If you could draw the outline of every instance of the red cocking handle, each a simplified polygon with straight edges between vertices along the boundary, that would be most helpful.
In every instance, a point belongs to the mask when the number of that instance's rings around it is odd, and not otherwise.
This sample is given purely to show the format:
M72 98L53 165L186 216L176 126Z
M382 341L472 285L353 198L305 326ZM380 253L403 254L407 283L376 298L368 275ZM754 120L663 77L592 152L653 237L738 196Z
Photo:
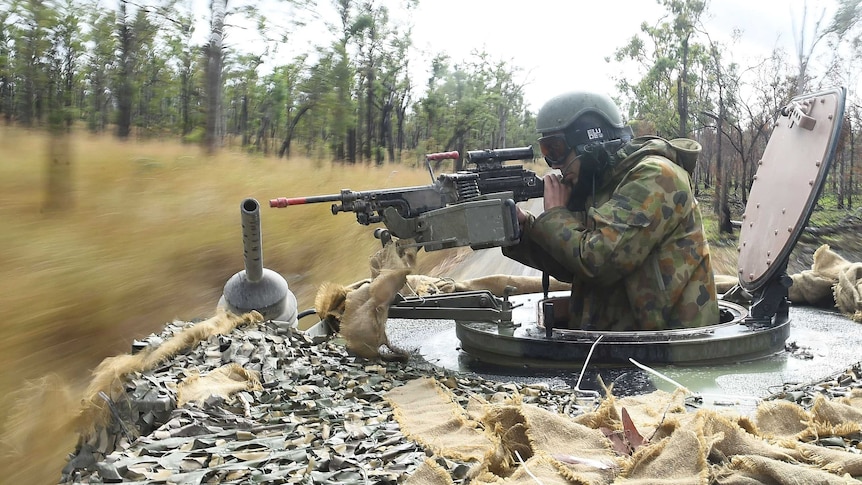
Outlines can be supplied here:
M453 159L457 159L461 156L458 151L451 151L449 152L444 152L438 153L426 154L426 160L438 160Z

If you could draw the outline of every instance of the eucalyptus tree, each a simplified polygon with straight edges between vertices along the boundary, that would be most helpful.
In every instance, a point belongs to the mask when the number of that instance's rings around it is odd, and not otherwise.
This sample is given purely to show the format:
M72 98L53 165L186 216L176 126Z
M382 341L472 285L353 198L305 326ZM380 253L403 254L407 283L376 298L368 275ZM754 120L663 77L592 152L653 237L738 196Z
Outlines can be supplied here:
M400 160L407 140L406 131L406 125L408 117L408 109L412 106L414 83L409 70L413 45L411 29L407 28L401 35L396 28L384 52L381 84L381 97L382 103L380 124L390 162ZM394 126L392 118L394 114L395 119Z
M172 69L174 82L177 86L178 123L180 134L184 137L192 132L195 122L192 110L193 105L199 104L200 93L197 88L199 73L201 47L195 43L193 38L195 30L195 18L191 10L191 3L181 4L177 2L172 2L166 7L174 13L166 18L171 21L167 23L164 34L167 51L167 62L168 68Z
M172 82L172 74L167 67L168 53L162 40L163 24L157 16L147 15L140 9L136 17L135 26L138 47L140 51L139 67L135 72L136 109L134 119L134 124L141 129L142 133L149 135L160 132L165 126L167 116L165 111L164 98L168 95L165 90L166 86Z
M848 107L845 119L845 124L847 135L849 138L847 145L848 147L843 155L849 161L849 165L845 185L847 194L847 198L845 207L848 211L853 209L853 195L858 193L859 180L862 175L856 162L859 150L857 146L859 127L862 127L862 108L855 103Z
M360 115L364 129L364 135L359 144L361 148L362 155L365 160L371 160L375 145L374 105L378 71L381 54L383 40L388 19L388 11L386 7L375 5L373 0L364 0L360 6L360 10L352 26L354 34L353 38L357 44L358 54L357 70L360 80L363 102L359 104L361 111ZM377 155L378 164L381 158Z
M317 93L313 92L309 97L301 85L312 87L303 73L306 69L306 56L301 56L291 63L283 66L279 66L271 76L273 87L283 93L283 108L287 117L284 133L277 153L279 158L290 157L291 147L297 126L304 115L314 106ZM322 64L331 64L332 54L323 55ZM326 82L328 76L323 76L319 81Z
M406 76L406 66L407 52L411 44L409 28L403 31L393 24L388 6L379 4L376 0L364 0L356 6L355 15L351 24L352 39L356 49L356 68L359 79L362 102L358 106L362 129L359 143L364 159L382 163L386 151L389 155L390 161L394 160L394 139L392 131L392 119L396 97L405 95L397 91L409 85L400 81ZM415 6L415 2L404 2L404 7L408 10Z
M14 49L14 60L16 109L18 119L26 126L41 122L46 111L49 96L50 68L49 61L52 33L57 23L57 12L53 5L43 0L24 0L16 4L18 8L14 12L16 19L9 27L9 31L13 37Z
M329 30L336 35L332 48L334 57L333 84L333 91L327 102L331 107L331 114L332 120L330 129L332 133L330 140L331 150L335 159L354 163L356 159L356 113L355 100L353 96L353 81L355 69L352 63L349 47L356 34L352 0L331 0L339 21L338 25L329 25Z
M223 46L225 23L228 6L228 0L210 0L210 31L208 40L205 45L205 70L206 120L205 125L204 146L208 154L213 154L220 148L223 134L222 107L223 82L222 78L223 72Z
M426 150L456 150L463 153L467 150L486 148L502 148L506 145L517 145L528 143L531 119L527 118L523 93L523 84L517 81L517 69L502 61L493 61L487 53L476 53L469 59L449 67L447 58L439 55L434 62L428 92L417 104L420 108L416 122L421 126L425 126L429 145Z
M14 2L5 2L0 5L0 110L7 124L11 122L13 116L14 106L14 68L13 64L14 60L14 41L12 33L12 25L15 19L13 15L14 7Z
M699 115L712 119L717 134L716 139L717 148L714 167L715 181L713 203L713 210L718 217L720 233L732 233L733 229L728 202L728 190L731 174L729 159L723 152L724 140L727 139L734 147L741 158L742 165L746 164L742 147L743 130L739 127L737 104L739 85L738 66L734 63L725 64L722 53L727 49L722 45L709 39L708 62L704 63L706 67L706 75L702 77L702 84L710 87L709 93L701 93ZM717 114L712 110L717 107Z
M841 55L841 46L847 46L854 55L862 54L862 31L859 27L862 16L862 0L837 0L837 8L832 17L827 17L825 7L811 14L815 19L809 19L809 10L807 2L803 5L802 17L798 25L793 26L795 52L798 64L798 71L796 81L796 94L801 94L808 90L813 79L810 69L812 58L817 54L827 59L825 65L834 64L835 57ZM828 44L827 49L817 49L824 43Z
M208 38L204 46L205 62L205 111L206 115L204 145L207 152L211 154L220 148L225 130L225 123L223 115L224 74L225 67L226 40L230 31L243 40L242 54L263 59L269 51L272 40L270 33L275 28L258 3L251 0L209 0L209 31ZM315 3L311 0L280 0L276 5L281 6L287 5L301 9L311 9ZM282 41L288 38L290 29L299 23L296 18L279 19L281 27L287 29L280 34ZM261 45L257 51L249 51L250 45Z
M439 136L437 132L441 124L439 120L444 114L445 103L443 91L441 87L445 79L449 76L450 62L448 55L440 53L436 55L431 62L430 74L425 86L425 95L416 102L416 114L411 145L419 146L419 140L424 139L428 145L428 152L437 148Z
M404 137L403 133L407 107L412 95L412 85L408 71L409 61L409 50L412 45L409 31L403 35L399 35L396 29L388 45L383 49L382 64L377 85L377 99L375 106L379 113L379 145L386 150L390 162L396 162L395 148L402 150ZM397 122L393 125L393 115ZM378 156L383 156L381 150ZM397 138L395 133L397 128Z
M113 35L117 12L111 9L92 8L86 18L87 27L84 36L85 45L89 45L87 59L83 67L83 75L86 82L86 96L90 101L86 103L85 112L85 117L89 130L93 132L101 132L109 126L113 103L112 89L113 73L117 65L117 59L115 54L118 49L117 37Z
M317 118L325 122L327 118L326 113L330 111L326 102L337 79L334 74L339 62L335 53L331 51L320 51L318 55L318 62L308 67L306 56L299 57L292 63L277 69L273 76L281 86L284 93L286 118L286 126L284 136L278 153L279 157L290 157L291 144L301 122L307 114L319 106L323 106ZM319 132L312 122L310 128L307 132L307 139L315 138L314 133Z
M226 121L225 132L241 137L241 146L245 147L250 144L255 131L257 138L254 143L260 149L262 144L260 129L266 130L268 126L270 113L266 108L261 108L258 104L263 100L262 92L265 88L259 85L259 78L257 70L264 60L258 55L246 53L236 53L236 55L227 55L225 61L226 66L224 74L224 98L226 102ZM259 108L263 111L258 113Z
M658 134L664 136L689 136L688 123L698 114L690 110L692 88L699 82L692 64L706 61L706 47L699 41L698 32L702 30L701 18L707 11L707 0L658 0L659 4L667 8L667 14L654 27L645 22L639 28L647 40L636 34L626 44L615 51L613 59L617 62L635 61L641 69L640 79L630 80L622 77L616 79L617 87L626 99L628 117L654 126Z
M136 105L141 98L142 77L147 68L150 52L153 48L156 27L151 20L149 10L128 0L120 0L116 16L117 59L112 81L117 109L116 132L119 138L124 139L130 137ZM141 108L139 104L136 111L140 113Z
M837 145L835 158L831 166L830 181L831 189L835 196L838 209L852 208L854 192L853 186L854 172L856 165L854 158L856 137L853 130L858 130L858 124L854 123L854 111L859 111L851 91L849 98L845 103L845 114L841 134ZM852 53L848 56L843 53L835 55L832 65L828 67L822 83L828 86L857 86L859 79L859 62Z
M825 72L821 82L829 87L840 85L851 87L844 123L836 157L831 176L832 188L835 193L838 209L851 208L856 191L854 187L854 174L858 169L855 160L857 135L852 131L860 126L856 117L858 95L853 88L859 84L860 58L862 51L862 0L838 0L837 10L833 15L826 30L827 51L831 54L829 61L824 67Z
M74 202L72 155L69 141L71 125L74 119L73 107L78 75L78 62L82 54L83 46L79 24L81 12L78 6L71 0L67 0L53 6L56 10L56 21L49 32L51 47L47 53L46 61L48 78L47 109L48 124L51 135L48 142L49 155L46 161L45 193L44 210L57 211L70 207Z
M69 129L75 117L74 106L79 74L78 65L83 54L83 42L80 24L83 11L73 0L63 0L54 6L57 12L56 22L50 33L51 48L48 53L47 59L49 76L49 111L48 115L50 124L58 129Z

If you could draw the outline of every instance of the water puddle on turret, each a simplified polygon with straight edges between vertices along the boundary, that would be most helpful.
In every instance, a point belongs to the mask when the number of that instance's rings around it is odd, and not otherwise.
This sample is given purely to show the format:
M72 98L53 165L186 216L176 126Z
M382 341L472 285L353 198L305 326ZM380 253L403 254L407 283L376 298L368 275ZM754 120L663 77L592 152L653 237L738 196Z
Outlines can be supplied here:
M734 403L765 398L780 392L787 386L812 383L841 372L860 361L858 349L862 347L862 335L858 324L836 312L807 307L791 307L790 312L791 328L786 350L753 361L703 365L647 365L693 392L711 397L718 403ZM390 319L386 329L395 345L419 355L430 364L454 371L474 373L496 381L576 386L583 364L573 363L562 368L538 368L522 364L513 358L504 365L486 363L463 351L455 334L455 322L450 320L426 320ZM670 392L676 388L673 384L637 367L615 367L588 365L581 382L580 389L601 391L599 379L606 384L613 384L614 395L621 396L643 394L659 389Z

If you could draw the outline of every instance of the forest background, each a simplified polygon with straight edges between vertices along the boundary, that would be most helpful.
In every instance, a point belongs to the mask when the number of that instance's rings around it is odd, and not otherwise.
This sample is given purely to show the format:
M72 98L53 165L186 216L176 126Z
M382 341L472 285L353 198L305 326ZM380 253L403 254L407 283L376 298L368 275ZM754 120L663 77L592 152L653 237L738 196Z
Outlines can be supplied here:
M278 3L282 16L242 0L212 0L204 9L183 1L1 0L0 5L0 197L0 307L5 311L0 331L0 394L3 398L0 481L12 483L56 483L65 455L74 445L74 431L63 426L89 370L104 357L128 351L131 340L159 330L166 320L209 317L226 279L241 268L238 208L243 197L270 198L430 183L423 156L430 152L523 146L534 143L535 106L528 100L529 77L517 63L477 48L465 59L417 50L410 35L419 3L375 0L287 1ZM725 44L706 27L710 4L700 0L658 0L655 18L648 18L619 45L592 44L613 68L608 87L637 133L696 138L705 147L694 181L703 204L718 271L736 273L732 220L744 205L755 168L780 109L795 95L839 85L849 87L842 139L818 207L829 223L859 217L859 103L860 0L838 0L802 10L792 30L795 45L739 64L730 55L742 32ZM348 283L366 276L366 258L380 244L348 215L333 220L328 207L311 207L288 213L264 213L265 265L286 276L303 309L310 307L317 286L325 280ZM446 253L420 257L420 272L443 272L454 258ZM514 14L511 25L473 26L525 33ZM310 26L322 35L299 41L292 34ZM547 42L564 56L573 55L565 42Z

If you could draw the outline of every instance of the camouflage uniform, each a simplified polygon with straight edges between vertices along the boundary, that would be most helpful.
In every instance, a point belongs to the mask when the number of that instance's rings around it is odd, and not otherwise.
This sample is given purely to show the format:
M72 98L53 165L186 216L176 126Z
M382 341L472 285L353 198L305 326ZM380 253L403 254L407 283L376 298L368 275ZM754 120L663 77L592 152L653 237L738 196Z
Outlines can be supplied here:
M554 208L536 217L529 213L520 244L502 249L505 255L572 284L569 328L596 330L654 330L695 327L718 323L719 315L713 273L699 209L691 189L690 177L700 150L698 142L686 139L665 140L657 137L641 137L633 140L618 151L593 197L587 199L587 212L573 212L564 207Z

